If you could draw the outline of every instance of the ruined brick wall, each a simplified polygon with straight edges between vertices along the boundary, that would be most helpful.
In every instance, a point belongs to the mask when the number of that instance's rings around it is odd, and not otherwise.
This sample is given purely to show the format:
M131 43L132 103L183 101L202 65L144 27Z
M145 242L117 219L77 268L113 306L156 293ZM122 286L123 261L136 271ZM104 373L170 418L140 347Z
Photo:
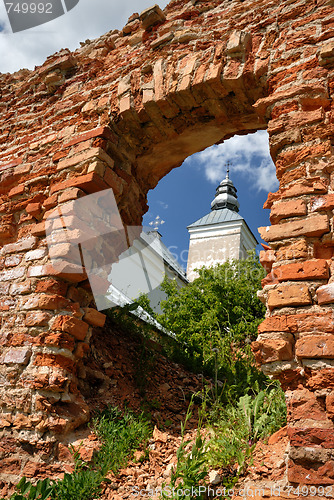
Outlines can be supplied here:
M261 297L269 307L253 351L266 372L280 379L286 390L289 412L290 453L287 471L289 481L306 484L334 484L333 434L334 400L333 248L334 164L332 155L334 71L333 0L287 0L280 4L272 0L173 0L163 12L158 7L133 16L121 32L113 31L71 53L63 49L33 71L23 70L12 75L0 75L1 101L0 135L1 257L0 286L1 300L0 360L1 446L0 480L14 478L60 458L58 438L89 419L89 410L78 388L78 378L84 375L84 358L93 326L103 325L103 316L94 310L94 302L86 276L57 271L51 267L45 236L45 219L56 206L67 206L80 197L112 187L125 225L138 224L147 209L146 194L165 175L190 155L235 134L268 128L272 155L280 184L278 192L269 195L266 207L271 209L271 227L262 229L262 236L270 245L261 257L269 272ZM66 245L60 242L59 255L66 254Z

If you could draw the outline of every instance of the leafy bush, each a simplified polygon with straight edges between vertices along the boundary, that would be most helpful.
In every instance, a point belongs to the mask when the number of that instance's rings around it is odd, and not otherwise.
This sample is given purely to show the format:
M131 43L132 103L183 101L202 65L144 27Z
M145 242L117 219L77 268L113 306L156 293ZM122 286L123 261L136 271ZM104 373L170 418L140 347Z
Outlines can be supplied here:
M265 273L254 252L245 260L234 260L208 268L199 269L199 277L185 287L178 289L176 281L165 279L162 286L168 298L160 303L163 313L157 318L164 326L175 334L179 340L192 347L206 357L210 352L212 348L219 347L222 337L231 334L236 342L243 343L246 338L253 339L257 334L257 327L264 317L265 309L264 305L258 300L256 292L261 288L261 281Z
M264 317L266 307L257 299L257 292L261 287L261 281L265 273L254 252L245 261L234 260L208 268L199 269L199 278L180 290L175 281L166 279L162 286L168 298L161 302L162 314L157 317L158 321L175 334L177 338L184 346L180 360L182 363L182 357L192 361L192 368L200 368L204 375L215 377L219 383L220 388L215 387L215 398L219 395L222 401L235 400L254 389L258 391L266 387L268 380L256 367L249 343L257 337L257 327Z

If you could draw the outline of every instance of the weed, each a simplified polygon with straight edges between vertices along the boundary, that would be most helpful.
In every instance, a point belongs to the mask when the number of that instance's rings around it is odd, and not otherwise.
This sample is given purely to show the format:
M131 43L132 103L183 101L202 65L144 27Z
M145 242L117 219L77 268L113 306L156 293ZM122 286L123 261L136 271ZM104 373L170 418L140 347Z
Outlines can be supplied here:
M181 443L177 452L177 461L176 468L172 469L170 485L163 484L162 489L162 499L172 498L176 500L187 500L192 497L179 492L191 489L196 485L201 485L208 473L208 466L206 446L206 440L201 433L205 411L205 404L199 415L199 419L196 438L189 453L186 450L191 441L185 441L185 432L187 424L192 415L193 398L188 408L184 423L181 423ZM177 490L176 493L170 496L173 489Z
M151 426L141 413L139 417L127 410L124 415L116 408L109 407L93 420L93 426L95 431L103 443L98 455L98 460L103 474L107 474L111 470L116 473L125 465L136 449L141 445L146 443L151 433Z

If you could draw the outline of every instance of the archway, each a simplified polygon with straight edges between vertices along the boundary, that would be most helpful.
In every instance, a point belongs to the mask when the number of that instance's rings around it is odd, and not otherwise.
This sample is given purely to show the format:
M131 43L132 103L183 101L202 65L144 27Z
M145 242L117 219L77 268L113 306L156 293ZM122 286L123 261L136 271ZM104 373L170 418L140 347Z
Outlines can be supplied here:
M1 103L1 214L1 328L2 424L5 446L13 446L13 440L39 448L88 419L87 408L76 386L77 369L87 347L91 328L104 322L92 306L92 297L83 299L82 284L86 277L52 271L46 249L45 220L49 211L83 195L113 188L125 225L138 225L146 209L146 192L189 155L230 136L265 129L269 130L271 154L276 165L280 188L268 197L272 226L261 231L270 248L261 256L264 265L275 268L263 290L268 309L255 350L260 364L285 385L290 412L289 433L291 445L287 479L303 484L334 484L333 439L333 302L333 212L332 107L333 77L332 0L286 2L283 7L272 1L172 1L163 12L156 6L131 19L122 33L108 34L72 53L64 49L32 72L24 70L11 75L0 75L2 92ZM19 456L13 458L13 475L21 473L24 466Z

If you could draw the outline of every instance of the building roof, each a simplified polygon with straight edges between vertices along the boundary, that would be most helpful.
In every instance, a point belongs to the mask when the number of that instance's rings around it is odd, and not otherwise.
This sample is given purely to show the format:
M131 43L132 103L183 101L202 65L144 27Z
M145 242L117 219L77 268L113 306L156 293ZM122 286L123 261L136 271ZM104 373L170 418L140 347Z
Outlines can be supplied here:
M215 224L220 223L240 220L244 220L243 217L236 212L227 208L221 209L213 210L208 214L198 220L192 224L188 226L188 228L202 226Z
M182 280L188 282L185 271L179 263L174 257L169 250L161 240L161 236L158 231L154 230L144 234L143 238L146 239L149 235L150 239L150 244L153 249L158 253L162 252L162 256L164 260L165 264L166 264L176 273L177 273Z

